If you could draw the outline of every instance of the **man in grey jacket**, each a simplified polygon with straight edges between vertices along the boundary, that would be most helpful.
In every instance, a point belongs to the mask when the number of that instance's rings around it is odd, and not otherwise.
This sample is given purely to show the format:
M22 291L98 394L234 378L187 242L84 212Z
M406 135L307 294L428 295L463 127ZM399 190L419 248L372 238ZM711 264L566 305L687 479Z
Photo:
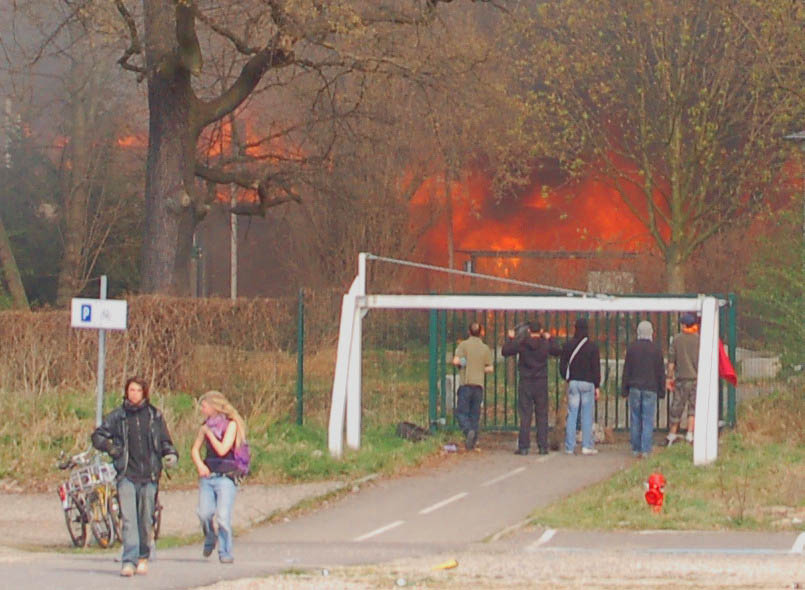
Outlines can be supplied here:
M653 327L651 322L644 320L639 323L637 329L637 340L631 343L627 349L624 364L622 386L622 396L628 397L630 413L630 439L632 451L635 456L642 457L648 456L652 452L654 423L657 401L665 396L665 373L663 356L659 346L653 342Z

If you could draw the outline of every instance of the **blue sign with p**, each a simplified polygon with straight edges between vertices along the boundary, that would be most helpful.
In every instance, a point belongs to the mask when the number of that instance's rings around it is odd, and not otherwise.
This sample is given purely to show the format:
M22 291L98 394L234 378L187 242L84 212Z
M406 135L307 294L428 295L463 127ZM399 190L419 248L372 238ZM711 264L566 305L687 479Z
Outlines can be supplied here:
M81 322L90 322L91 320L92 310L91 305L87 304L81 304Z

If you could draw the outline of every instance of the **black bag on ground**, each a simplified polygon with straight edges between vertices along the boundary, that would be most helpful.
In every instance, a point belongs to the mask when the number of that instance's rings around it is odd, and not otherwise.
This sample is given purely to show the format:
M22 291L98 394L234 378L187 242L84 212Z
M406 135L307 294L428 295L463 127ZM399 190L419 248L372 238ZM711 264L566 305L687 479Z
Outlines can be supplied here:
M408 440L417 442L422 440L429 435L429 432L425 429L410 422L399 422L396 431L397 435Z

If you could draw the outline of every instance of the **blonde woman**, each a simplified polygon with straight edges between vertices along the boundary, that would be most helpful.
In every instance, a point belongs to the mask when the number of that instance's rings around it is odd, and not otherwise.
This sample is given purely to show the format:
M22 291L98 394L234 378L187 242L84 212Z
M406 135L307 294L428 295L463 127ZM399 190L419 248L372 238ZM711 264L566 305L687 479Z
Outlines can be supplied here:
M199 407L204 420L191 449L191 456L199 475L199 505L197 511L205 538L203 548L203 557L210 557L217 543L220 563L233 564L232 546L233 542L232 513L236 492L235 476L236 470L234 452L237 447L243 444L246 438L246 430L244 420L223 394L217 391L208 391L199 399ZM205 458L201 459L201 449L203 445L206 449Z

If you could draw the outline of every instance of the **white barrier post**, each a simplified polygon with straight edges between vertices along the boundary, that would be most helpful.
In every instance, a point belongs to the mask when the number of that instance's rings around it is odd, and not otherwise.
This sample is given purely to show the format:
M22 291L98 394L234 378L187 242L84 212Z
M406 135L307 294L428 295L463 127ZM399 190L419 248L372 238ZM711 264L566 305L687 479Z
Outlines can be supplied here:
M716 460L718 453L718 340L719 336L718 317L718 301L712 297L705 297L702 304L700 339L694 434L694 465L706 465Z

